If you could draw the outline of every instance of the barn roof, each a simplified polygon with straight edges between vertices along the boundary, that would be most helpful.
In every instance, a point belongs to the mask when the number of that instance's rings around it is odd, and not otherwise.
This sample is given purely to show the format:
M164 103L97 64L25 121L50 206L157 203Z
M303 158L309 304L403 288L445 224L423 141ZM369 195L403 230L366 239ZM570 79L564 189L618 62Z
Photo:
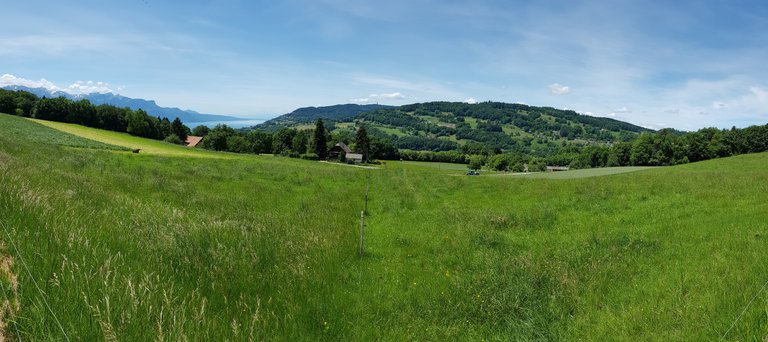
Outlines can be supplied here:
M340 142L336 144L335 143L335 147L340 147L347 155L353 152L345 143L341 142Z
M199 144L203 137L197 136L190 136L192 135L188 136L185 142L187 147L195 147Z

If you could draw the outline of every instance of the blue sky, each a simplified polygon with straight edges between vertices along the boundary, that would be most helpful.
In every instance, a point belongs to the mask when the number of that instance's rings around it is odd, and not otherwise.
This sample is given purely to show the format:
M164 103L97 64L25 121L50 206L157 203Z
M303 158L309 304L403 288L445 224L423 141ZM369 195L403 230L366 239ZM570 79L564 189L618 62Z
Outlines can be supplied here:
M3 4L0 38L0 72L3 82L42 84L74 92L111 91L127 96L154 99L161 105L195 110L200 112L266 118L282 114L299 107L348 103L382 103L395 105L429 101L503 101L571 109L596 116L612 117L653 128L668 127L691 130L709 126L722 127L768 124L768 1L435 1L429 0L349 1L345 0L221 1L124 0L120 1L44 1L26 0Z

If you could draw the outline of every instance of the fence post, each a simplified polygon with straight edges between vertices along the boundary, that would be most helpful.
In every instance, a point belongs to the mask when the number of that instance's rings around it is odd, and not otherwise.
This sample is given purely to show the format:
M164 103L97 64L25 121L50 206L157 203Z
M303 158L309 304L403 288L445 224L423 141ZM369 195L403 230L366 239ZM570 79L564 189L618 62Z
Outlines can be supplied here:
M359 252L360 256L364 256L364 226L365 226L364 222L364 218L365 212L361 210L360 221L360 235L359 248Z

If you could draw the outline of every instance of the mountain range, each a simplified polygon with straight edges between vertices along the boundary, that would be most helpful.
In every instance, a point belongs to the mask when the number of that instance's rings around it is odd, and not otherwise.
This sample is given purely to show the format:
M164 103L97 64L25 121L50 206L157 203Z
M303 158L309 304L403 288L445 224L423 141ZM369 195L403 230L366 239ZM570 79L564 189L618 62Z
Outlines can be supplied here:
M26 91L41 97L64 97L73 100L77 100L86 99L95 105L107 104L119 107L127 107L133 110L141 109L153 116L162 117L166 117L172 120L177 117L186 123L213 121L226 121L245 120L241 118L231 116L199 113L195 111L182 109L173 107L161 107L153 100L148 100L137 98L131 98L111 93L71 94L67 92L58 90L53 91L45 88L33 88L17 85L9 85L1 88L3 89L17 91Z

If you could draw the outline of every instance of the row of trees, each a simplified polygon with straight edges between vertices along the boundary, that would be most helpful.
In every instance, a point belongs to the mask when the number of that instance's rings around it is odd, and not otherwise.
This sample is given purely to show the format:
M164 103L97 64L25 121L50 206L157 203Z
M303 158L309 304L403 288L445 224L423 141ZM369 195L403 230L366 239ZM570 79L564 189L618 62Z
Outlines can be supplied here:
M323 121L319 118L315 124L315 128L302 130L287 128L283 128L273 133L268 131L256 130L248 132L236 130L226 125L218 125L211 129L196 127L192 132L203 137L200 146L207 149L219 151L226 151L239 153L272 154L309 159L319 159L324 160L328 158L328 152L336 143L341 142L354 147L355 152L363 154L364 161L369 161L375 159L394 159L398 157L398 152L396 148L385 140L369 137L365 127L358 128L354 136L350 135L345 132L331 133L326 129Z
M468 142L460 146L454 142L446 141L450 146L435 145L428 148L433 141L443 140L427 137L409 137L402 142L413 141L412 145L395 145L391 141L400 142L402 137L392 137L376 129L367 130L363 128L356 130L358 137L351 131L342 130L329 134L319 119L314 130L298 130L285 128L271 135L271 143L255 143L270 139L270 134L259 131L243 133L245 140L254 142L250 151L247 144L241 150L256 153L272 153L295 156L310 154L324 160L324 153L338 141L354 146L360 151L359 134L364 133L369 143L368 147L362 150L367 159L392 159L460 163L479 163L495 170L522 170L525 163L530 171L542 169L547 165L561 165L573 168L587 168L621 166L659 166L680 164L745 153L768 151L768 126L753 126L742 129L721 130L713 128L707 128L687 133L666 129L655 132L644 132L631 141L625 142L581 145L565 143L545 143L533 141L518 143L504 149L491 141L484 143ZM366 136L368 131L375 132L371 137ZM224 149L236 151L237 148L229 147ZM233 142L242 141L236 138ZM237 133L231 129L231 134Z
M173 142L179 143L185 140L191 130L177 118L171 121L167 118L163 118L151 116L142 109L134 110L104 104L96 106L86 99L74 101L63 97L49 98L39 98L35 95L24 91L14 91L0 90L0 112L45 120L77 124L85 126L108 130L127 133L137 136L160 140L166 139Z
M586 168L628 166L661 166L674 165L742 154L768 151L768 125L738 129L734 127L729 130L722 130L714 128L706 128L693 132L685 133L667 129L663 129L655 133L647 132L642 133L633 141L609 145L567 146L544 157L538 157L517 153L505 153L496 155L484 154L486 158L482 163L493 170L521 170L523 164L538 161L551 165L567 165L573 168Z

